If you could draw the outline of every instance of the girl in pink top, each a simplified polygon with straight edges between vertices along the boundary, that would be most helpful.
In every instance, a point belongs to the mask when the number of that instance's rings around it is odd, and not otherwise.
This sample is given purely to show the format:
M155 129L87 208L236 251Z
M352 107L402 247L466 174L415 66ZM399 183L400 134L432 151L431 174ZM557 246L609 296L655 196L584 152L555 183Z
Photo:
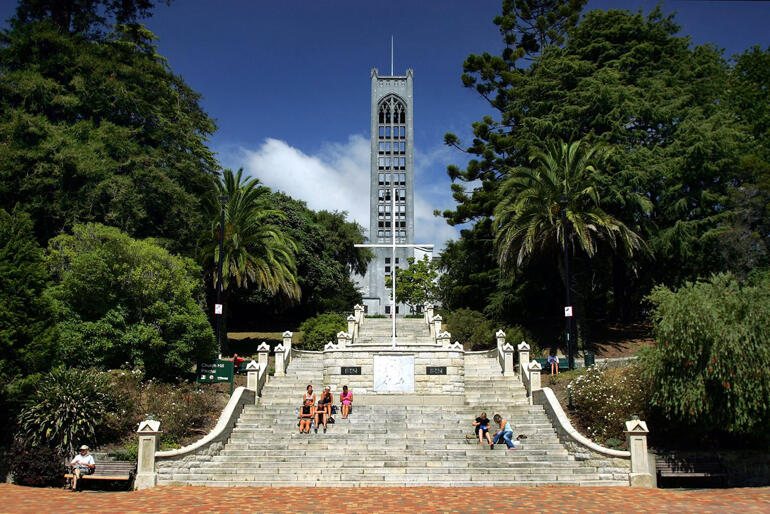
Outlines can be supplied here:
M348 390L348 386L344 384L340 397L342 413L342 419L347 419L353 399L353 394Z

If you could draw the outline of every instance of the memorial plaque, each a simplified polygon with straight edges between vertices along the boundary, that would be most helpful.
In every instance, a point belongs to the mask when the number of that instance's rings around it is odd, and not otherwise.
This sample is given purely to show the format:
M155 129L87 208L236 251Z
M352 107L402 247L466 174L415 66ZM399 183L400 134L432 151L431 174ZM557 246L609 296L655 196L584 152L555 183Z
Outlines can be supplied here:
M375 392L406 392L410 393L414 392L414 356L379 355L375 355L373 361L373 383Z
M430 366L426 367L426 374L429 375L446 375L447 373L447 367L445 366Z
M341 375L361 375L361 367L359 366L350 366L344 367L345 366L341 367Z

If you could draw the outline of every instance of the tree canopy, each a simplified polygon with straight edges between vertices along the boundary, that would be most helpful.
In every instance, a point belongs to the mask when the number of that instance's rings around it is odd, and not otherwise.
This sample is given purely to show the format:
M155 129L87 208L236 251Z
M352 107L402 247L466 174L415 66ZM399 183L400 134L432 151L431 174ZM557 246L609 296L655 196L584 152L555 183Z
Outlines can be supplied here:
M644 315L642 299L656 283L678 284L725 269L744 275L754 267L767 264L768 255L766 224L768 164L766 146L750 144L752 138L765 133L755 99L764 97L767 78L761 64L768 53L754 49L737 58L733 66L712 46L692 46L672 18L655 9L647 15L616 10L585 12L580 20L569 26L560 25L556 14L539 18L556 36L543 39L532 55L517 49L501 34L507 46L499 56L473 54L464 61L462 83L486 98L496 114L473 123L473 141L465 147L455 134L447 134L444 141L471 156L466 168L448 167L456 207L442 213L450 225L468 224L458 241L448 246L441 258L447 283L459 284L471 294L451 294L443 300L453 307L469 307L512 323L523 322L534 309L556 321L561 311L553 291L556 262L545 257L530 259L509 276L502 276L498 263L488 257L502 202L516 202L509 177L528 165L529 156L547 140L583 141L590 145L600 144L610 152L600 168L589 173L605 213L649 244L650 253L601 251L591 257L573 253L579 316L634 318ZM503 9L507 27L522 40L526 26L525 12L505 1ZM520 65L528 54L527 67Z

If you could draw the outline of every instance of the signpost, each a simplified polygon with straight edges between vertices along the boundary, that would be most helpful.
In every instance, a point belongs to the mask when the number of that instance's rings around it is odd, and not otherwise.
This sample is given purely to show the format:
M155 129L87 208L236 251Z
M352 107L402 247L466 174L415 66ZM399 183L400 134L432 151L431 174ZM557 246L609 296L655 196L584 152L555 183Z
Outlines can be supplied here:
M230 382L230 393L232 396L234 375L233 361L220 359L215 362L198 362L196 370L196 379L198 383L215 383Z

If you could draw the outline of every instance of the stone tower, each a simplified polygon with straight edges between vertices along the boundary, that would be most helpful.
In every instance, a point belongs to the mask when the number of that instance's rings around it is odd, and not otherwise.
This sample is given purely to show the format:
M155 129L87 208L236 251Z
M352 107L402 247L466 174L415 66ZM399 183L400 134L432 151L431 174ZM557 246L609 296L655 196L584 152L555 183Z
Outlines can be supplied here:
M414 243L414 141L413 118L413 71L408 69L405 76L380 76L376 68L371 71L371 147L370 170L370 224L369 235L371 243L389 244L392 239L392 222L395 215L395 235L397 243ZM392 251L388 248L373 248L375 258L370 262L366 276L357 280L363 294L364 304L369 314L391 314L390 291L385 284L385 279L398 267L408 267L407 258L414 256L413 248L398 248L396 252L396 262L392 262ZM396 314L405 314L407 307L399 303ZM395 192L395 213L392 199Z

